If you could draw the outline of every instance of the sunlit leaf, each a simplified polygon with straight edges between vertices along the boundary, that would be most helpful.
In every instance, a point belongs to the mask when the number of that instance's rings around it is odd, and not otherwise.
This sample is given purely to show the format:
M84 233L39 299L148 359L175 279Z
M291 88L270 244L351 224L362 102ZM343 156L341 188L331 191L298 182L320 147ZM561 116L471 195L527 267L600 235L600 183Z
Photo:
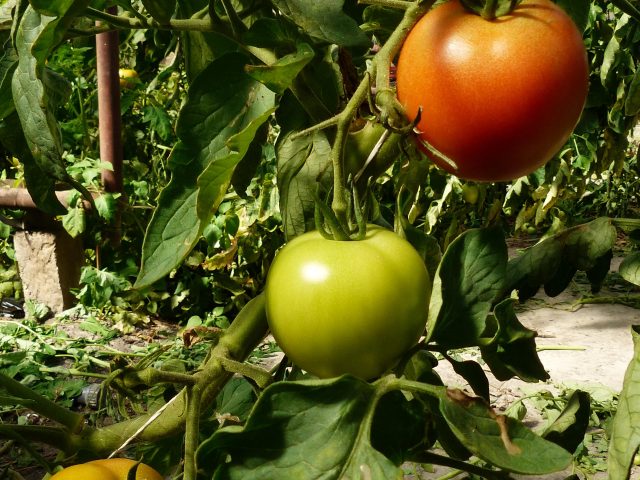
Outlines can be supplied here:
M631 468L634 456L640 446L640 326L633 326L632 335L634 346L634 356L626 371L622 391L619 398L618 407L613 422L610 437L608 464L608 471L610 480L622 480L627 479Z
M468 396L459 390L447 390L447 394L440 399L440 408L448 423L458 438L471 452L495 466L511 472L534 475L547 474L562 470L572 462L571 454L559 446L544 439L513 418L496 414L487 403L479 398Z
M364 435L362 426L375 390L367 383L351 377L342 377L337 379L296 382L282 382L272 385L262 393L243 429L235 427L221 429L201 445L198 454L198 466L206 470L210 463L221 456L229 461L219 464L213 479L240 479L244 480L273 478L318 479L358 479L363 478L402 479L402 471L371 446L368 435Z
M499 228L468 230L451 243L444 255L436 273L429 311L427 340L436 342L445 348L455 348L476 345L485 327L486 318L498 293L502 290L505 276L507 257L507 249L503 234Z
M303 0L273 0L274 5L288 18L298 25L310 36L329 43L333 43L344 46L364 46L369 44L369 40L354 20L343 12L344 0L324 0L320 2L311 2Z

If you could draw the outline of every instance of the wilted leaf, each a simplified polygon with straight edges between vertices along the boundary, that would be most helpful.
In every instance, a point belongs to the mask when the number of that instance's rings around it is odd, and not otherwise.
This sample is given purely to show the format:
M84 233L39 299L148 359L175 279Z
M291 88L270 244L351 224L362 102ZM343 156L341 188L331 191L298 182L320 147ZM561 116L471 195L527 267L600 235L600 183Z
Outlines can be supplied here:
M506 273L506 281L501 295L507 297L513 289L517 290L520 299L524 300L533 296L541 285L549 286L547 290L547 294L556 294L564 290L577 270L589 271L594 268L603 269L601 262L602 257L609 256L616 239L616 231L609 218L600 218L591 222L567 229L543 240L537 244L529 248L521 255L509 261Z
M201 445L198 454L200 468L206 469L219 458L229 458L228 462L220 462L213 479L240 479L244 480L274 478L303 480L320 478L327 479L402 479L402 471L371 446L368 435L363 435L362 425L375 390L370 384L351 377L343 377L336 379L277 383L267 388L260 397L243 428L224 428L218 431Z
M480 337L485 328L486 318L498 293L502 291L507 261L507 249L503 234L499 228L468 230L453 241L445 253L436 273L429 311L427 341L434 341L446 348L456 348L477 345Z
M525 327L520 323L513 309L514 299L506 299L495 307L493 314L488 317L487 329L483 334L483 340L490 338L487 342L483 341L480 349L482 356L494 375L499 380L507 380L513 377L517 376L526 381L533 382L549 379L549 375L544 368L538 356L535 342L536 332Z
M634 348L634 356L626 371L622 391L619 398L618 407L612 424L609 447L608 467L609 479L614 480L622 480L627 479L632 465L634 455L640 446L640 326L633 326L632 333Z
M458 438L471 452L495 466L511 472L534 475L541 475L563 470L573 461L570 453L558 446L538 436L520 422L512 418L496 414L487 403L476 397L470 397L459 390L447 390L447 394L440 399L440 410Z

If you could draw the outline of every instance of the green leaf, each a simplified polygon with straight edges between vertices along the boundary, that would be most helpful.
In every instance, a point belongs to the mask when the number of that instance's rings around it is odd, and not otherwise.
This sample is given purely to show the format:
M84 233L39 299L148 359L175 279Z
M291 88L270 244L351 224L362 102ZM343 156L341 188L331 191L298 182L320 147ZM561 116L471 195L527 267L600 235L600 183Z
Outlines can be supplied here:
M146 105L142 108L143 115L142 121L149 124L151 130L155 131L161 139L165 141L169 139L172 133L172 127L171 120L164 108L154 104Z
M459 375L465 379L475 394L489 402L490 389L489 391L489 381L481 365L475 361L471 360L459 361L449 357L447 359L451 364L454 371Z
M626 257L622 262L619 267L619 274L627 281L636 285L640 286L640 252L633 252Z
M169 164L172 174L171 182L161 192L158 204L147 230L143 246L143 261L135 287L149 285L166 275L186 257L198 240L206 224L226 192L235 167L246 152L256 132L271 114L275 104L275 94L249 76L243 71L247 58L239 54L227 54L208 65L191 85L186 102L180 112L177 127L177 133L180 140L172 152Z
M558 0L557 3L572 19L580 31L583 32L588 24L589 18L589 13L591 4L591 0Z
M302 35L294 25L284 19L260 18L243 34L243 40L246 44L266 48L292 50L297 48L298 44L304 41Z
M486 402L476 397L470 397L456 389L448 389L446 394L440 398L440 410L458 439L474 454L497 467L512 472L533 475L541 475L563 470L572 462L572 456L566 450L538 436L520 422L512 418L496 414Z
M156 20L162 24L167 23L171 18L176 8L176 0L142 0L142 3L149 14Z
M184 53L185 69L188 81L193 81L211 62L227 53L239 50L239 46L231 37L220 33L210 32L185 31L180 34L181 43L184 47ZM190 18L199 11L210 3L208 0L177 0L179 18Z
M533 382L549 379L549 375L544 368L538 356L535 342L536 332L525 327L520 323L513 309L515 300L510 298L503 301L495 307L493 314L487 317L487 329L483 334L483 341L480 349L483 358L496 378L502 381L517 376L526 381Z
M55 180L43 172L36 163L26 142L19 119L16 112L13 113L0 122L0 143L16 157L20 160L23 165L26 185L30 195L40 210L51 215L62 215L68 210L60 203L55 194Z
M625 115L630 116L634 116L640 113L640 69L637 69L630 83L626 94L624 107Z
M351 377L341 377L337 379L294 382L279 382L267 388L260 397L243 428L222 428L202 443L198 453L198 464L201 469L207 469L221 457L230 461L220 463L213 478L218 479L240 479L245 480L273 478L302 480L309 479L402 479L402 471L371 446L366 427L369 409L374 399L375 388L367 383Z
M237 377L233 377L225 386L217 397L215 410L218 414L225 415L232 415L236 417L241 421L245 421L249 415L252 408L256 400L256 395L254 390L250 383L245 378Z
M281 94L288 88L290 88L294 80L302 70L313 58L315 54L311 46L305 43L297 44L297 52L282 57L272 64L267 66L261 65L256 66L252 65L247 65L246 70L251 77L265 85L273 91Z
M53 75L47 75L44 68L46 57L62 39L75 14L83 10L89 1L80 1L56 3L56 11L60 11L60 16L56 18L42 15L29 6L24 12L16 32L15 46L19 58L17 67L12 78L12 91L16 109L21 123L26 141L35 163L42 172L53 179L67 183L80 191L87 200L93 203L92 195L80 184L67 174L62 157L61 137L57 122L53 113L54 103L59 97L52 97L45 87L53 85Z
M565 407L553 423L547 427L542 435L544 438L560 446L570 452L574 452L583 441L588 427L591 414L591 400L590 396L587 392L576 390L571 395Z
M273 4L288 18L301 28L310 36L323 41L343 46L366 46L371 43L368 38L353 19L343 12L344 0L324 0L320 2L311 2L304 0L274 0Z
M640 21L640 10L633 3L628 0L612 0L611 3L625 13L633 17L636 21Z
M291 134L285 136L277 147L278 169L278 184L280 191L280 206L285 236L288 241L308 231L315 229L313 214L315 206L314 193L320 184L329 185L332 177L331 160L331 146L324 131L317 131L308 135L291 139Z
M502 290L505 275L507 259L507 249L503 234L499 228L468 230L453 241L445 253L436 273L429 310L427 341L434 341L446 348L456 348L477 345L480 337L485 328L486 318L498 293Z
M5 49L4 53L0 59L0 121L15 111L13 99L11 83L12 83L12 77L18 64L18 58L15 49L10 47Z
M273 107L269 108L273 103L273 97L264 99L263 108L267 108L261 114L251 111L250 116L256 115L244 130L229 139L228 146L231 150L224 156L213 160L198 179L198 188L197 207L198 215L203 222L208 221L223 199L229 187L235 168L247 152L259 128L264 124L274 111ZM251 107L258 107L260 101L253 99Z
M634 346L634 356L626 371L622 391L619 398L617 411L613 420L611 431L609 447L608 467L609 479L614 480L623 480L628 478L634 456L640 446L640 326L632 326L632 335Z
M507 268L506 280L502 296L508 296L513 290L517 290L520 300L524 300L533 296L542 284L547 292L558 293L566 288L576 270L588 271L597 267L601 269L600 261L602 257L609 255L616 239L616 231L609 219L603 217L588 223L567 229L543 240L537 244L529 248L521 255L509 261ZM547 283L552 287L547 289Z
M434 426L430 421L430 414L416 398L408 400L401 391L393 391L383 396L377 405L372 427L371 442L374 448L382 453L398 465L408 459L410 451L417 448L426 449L430 448L435 440Z

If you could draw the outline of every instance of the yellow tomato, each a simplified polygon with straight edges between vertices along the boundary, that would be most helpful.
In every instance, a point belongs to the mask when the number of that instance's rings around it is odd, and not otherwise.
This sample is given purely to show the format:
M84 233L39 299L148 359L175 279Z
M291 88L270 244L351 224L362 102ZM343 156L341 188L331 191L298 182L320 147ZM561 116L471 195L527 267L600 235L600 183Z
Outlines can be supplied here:
M97 460L69 467L55 474L50 480L126 480L129 471L135 465L136 461L130 459L120 458L107 459ZM163 480L163 477L157 471L145 464L139 464L137 471L136 480Z

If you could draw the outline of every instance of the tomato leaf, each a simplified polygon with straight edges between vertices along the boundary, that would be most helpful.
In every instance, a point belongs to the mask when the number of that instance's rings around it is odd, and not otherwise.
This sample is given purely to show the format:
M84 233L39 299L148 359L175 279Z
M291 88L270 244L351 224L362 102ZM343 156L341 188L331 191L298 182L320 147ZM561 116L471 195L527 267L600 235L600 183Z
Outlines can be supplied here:
M225 386L216 398L216 412L224 416L229 415L236 417L240 421L245 421L249 415L252 408L256 400L256 394L252 386L245 378L239 377L233 377Z
M46 57L63 38L67 29L77 14L83 10L89 2L76 0L56 4L55 12L57 17L43 16L30 6L24 11L16 31L15 46L18 56L18 64L12 78L12 91L16 109L24 132L24 136L34 161L42 172L55 180L67 183L81 192L89 201L93 202L91 195L82 185L67 174L61 153L62 149L59 127L53 113L55 102L63 100L64 94L53 96L49 92L60 87L60 81L52 74L47 74L44 68ZM64 208L54 196L48 195L54 203L44 208L48 211L63 212ZM44 184L40 181L39 188Z
M475 394L484 399L489 401L490 392L488 379L481 365L475 361L471 360L459 361L450 357L446 359L451 363L452 367L456 373L465 379Z
M247 65L246 70L249 75L256 80L264 84L274 92L282 94L285 90L291 86L293 81L302 70L313 58L315 54L311 46L305 43L302 43L297 46L297 52L282 57L272 64L267 66L259 65Z
M216 59L227 53L239 50L239 45L229 36L215 32L207 32L187 31L181 33L180 39L181 43L184 47L185 71L189 81L193 81L207 65ZM177 0L177 10L179 18L190 18L208 3L203 1L195 2L191 0Z
M228 455L229 461L220 463L213 478L218 479L240 479L244 480L274 478L317 479L350 479L369 478L402 479L402 471L371 446L370 440L363 430L362 426L375 392L375 388L365 382L346 376L335 379L292 382L280 382L267 388L260 397L243 428L222 428L202 443L198 452L198 466L206 470L214 467L211 462Z
M590 396L587 392L576 390L571 395L565 407L553 423L547 427L542 435L542 437L560 446L570 452L574 452L583 440L589 424L591 413L591 400Z
M305 0L274 0L273 4L279 9L282 14L301 28L310 36L322 41L343 46L364 46L369 45L370 41L354 20L343 12L344 0L324 0L320 2L309 2Z
M625 374L623 388L619 398L618 408L612 424L609 447L608 466L609 479L620 480L628 478L634 456L640 446L640 403L637 398L640 394L640 326L632 326L632 335L634 346L634 357L630 362Z
M497 467L511 472L534 475L540 475L563 470L571 463L572 457L569 452L555 444L544 439L534 433L520 422L507 416L497 415L485 401L476 397L469 397L458 389L449 390L440 399L440 410L457 437L470 451L479 457Z
M509 298L503 301L495 307L493 314L487 317L487 329L482 336L491 338L481 346L482 357L498 380L507 380L513 377L517 376L526 381L535 382L539 380L547 380L549 376L541 362L538 356L535 342L536 332L525 327L520 323L513 309L514 299Z
M15 108L13 100L11 82L12 84L12 77L18 64L18 57L15 49L10 47L5 49L4 53L0 59L0 121L15 111Z
M313 219L314 205L314 194L319 184L329 188L332 178L331 159L331 145L324 131L316 131L308 135L291 138L296 132L306 128L310 118L301 112L300 104L288 91L283 97L277 113L278 122L283 129L276 145L277 169L277 182L280 194L280 208L285 236L289 240L315 228Z
M447 349L476 345L484 330L487 316L498 293L503 289L507 260L507 249L504 236L499 228L468 230L453 241L445 253L436 273L429 310L429 318L427 326L427 341L434 341Z
M243 34L243 41L250 45L267 48L277 48L291 51L296 49L299 44L305 41L303 36L293 24L283 19L264 18L260 18Z
M634 284L640 286L640 252L635 252L628 255L622 262L619 267L619 273L623 278L629 282Z
M541 285L545 285L545 289L548 294L556 294L564 290L577 270L582 270L588 273L594 268L601 272L608 269L608 264L604 269L601 261L603 257L608 257L616 239L616 231L609 219L603 217L588 223L567 229L545 239L528 249L521 255L509 261L506 274L506 281L502 295L507 297L512 290L517 290L520 300L524 300L535 295ZM596 280L602 280L600 275ZM593 288L599 287L596 283Z
M234 169L246 152L256 132L271 114L275 104L275 94L243 72L247 58L239 54L227 54L206 67L190 87L187 101L180 111L177 128L177 134L180 140L172 152L169 165L172 172L171 181L160 194L157 208L151 220L144 240L142 266L135 287L149 285L167 274L187 256L200 237L204 227L227 191Z
M60 204L55 194L55 179L45 174L36 163L26 142L19 119L16 112L13 113L0 122L0 143L23 163L25 180L30 195L39 209L46 213L53 215L58 215L66 213L66 209Z
M378 403L374 417L371 436L371 442L374 448L382 453L397 465L408 459L411 451L418 448L422 450L430 448L435 441L435 427L430 420L431 415L417 399L407 400L403 393L399 391L393 391L383 396Z
M589 13L591 4L591 0L558 0L556 3L570 16L580 31L583 32L588 24L589 18Z
M167 23L171 18L176 8L176 0L142 0L142 3L149 14L156 20L161 23Z

